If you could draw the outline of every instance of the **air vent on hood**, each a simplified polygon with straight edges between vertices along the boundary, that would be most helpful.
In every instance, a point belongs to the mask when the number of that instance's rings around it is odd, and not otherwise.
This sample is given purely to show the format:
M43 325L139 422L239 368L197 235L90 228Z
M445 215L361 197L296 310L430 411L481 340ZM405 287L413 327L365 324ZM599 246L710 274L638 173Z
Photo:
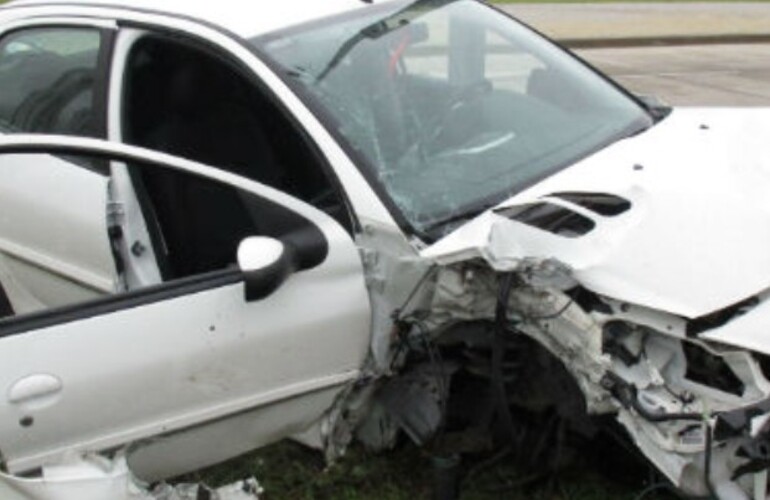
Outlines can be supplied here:
M575 238L587 234L595 228L595 222L584 216L565 207L545 202L540 202L531 204L507 207L496 210L497 214L560 236Z
M552 197L561 199L579 206L603 216L612 217L617 216L629 210L632 206L630 201L615 195L602 193L576 192L562 192L549 195Z

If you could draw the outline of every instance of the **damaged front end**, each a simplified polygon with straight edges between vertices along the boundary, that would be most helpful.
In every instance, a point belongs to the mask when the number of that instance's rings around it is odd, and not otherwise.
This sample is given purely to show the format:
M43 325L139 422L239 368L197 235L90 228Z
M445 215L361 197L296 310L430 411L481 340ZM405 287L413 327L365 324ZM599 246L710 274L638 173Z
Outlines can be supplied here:
M508 455L520 452L524 466L554 468L571 452L561 447L565 441L591 439L608 420L620 424L636 447L677 489L689 495L725 499L766 499L770 461L770 384L763 368L769 366L756 341L764 316L765 293L721 311L698 317L668 312L594 290L610 281L597 279L601 254L581 255L568 264L552 258L533 258L526 255L541 254L548 243L563 237L512 219L510 210L486 213L421 254L433 267L427 268L404 306L396 309L391 322L389 358L380 352L379 373L384 375L374 387L373 409L357 428L357 437L371 448L391 446L400 430L439 458L496 451ZM645 296L636 289L626 295Z
M524 446L527 465L556 466L554 454L560 431L591 438L597 431L596 416L614 416L646 458L680 490L689 495L729 499L766 498L768 468L770 464L770 385L756 354L686 335L688 322L676 316L625 303L594 294L573 281L553 261L529 262L514 270L498 272L479 260L435 268L420 305L398 318L393 365L404 372L383 384L375 395L375 410L358 430L358 437L370 446L385 447L400 430L438 456L477 453L511 445Z

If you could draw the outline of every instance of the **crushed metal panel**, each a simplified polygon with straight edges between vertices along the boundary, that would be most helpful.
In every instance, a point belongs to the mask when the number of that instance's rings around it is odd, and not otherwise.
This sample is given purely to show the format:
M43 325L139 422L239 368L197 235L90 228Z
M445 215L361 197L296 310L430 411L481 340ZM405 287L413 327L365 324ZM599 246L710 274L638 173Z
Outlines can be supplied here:
M117 458L112 460L96 455L76 456L64 463L53 466L42 467L39 477L22 477L0 474L0 496L7 500L195 500L206 498L212 500L258 500L262 490L258 482L253 478L241 481L216 489L197 484L170 485L163 483L152 488L136 479L131 472L123 455L119 454Z
M487 212L422 252L423 256L443 265L471 258L483 258L497 271L513 270L525 258L556 259L572 269L579 282L591 291L631 303L691 318L701 316L765 289L770 281L770 256L765 249L770 237L770 204L764 194L770 186L770 146L758 134L745 132L770 128L770 110L675 110L667 119L643 134L619 142L541 182L498 206L498 210L513 206L531 204L561 192L601 192L628 200L632 208L611 218L583 209L582 215L595 221L597 228L577 238L566 238ZM582 208L563 200L576 213ZM702 123L710 123L709 129L701 128Z
M735 473L757 465L737 455L741 449L767 438L768 415L760 414L751 423L751 435L715 440L713 448L707 445L705 429L714 427L714 416L721 412L750 407L770 397L770 384L751 353L712 345L687 336L687 320L676 315L602 296L594 296L602 307L583 309L573 293L583 285L575 272L558 261L522 255L510 258L495 245L495 225L505 228L516 222L498 220L498 215L489 213L479 219L487 224L483 231L444 254L434 259L439 265L432 288L433 298L426 311L429 316L419 318L433 336L440 337L448 325L479 320L491 322L499 295L497 285L501 271L492 269L494 261L517 278L507 306L508 314L517 331L535 340L560 360L578 384L591 414L615 414L640 449L677 487L690 494L703 494L712 489L723 499L744 499L765 476L762 471L735 478ZM734 393L714 381L691 379L690 364L698 362L688 357L688 350L696 349L720 361L741 387ZM632 399L618 397L613 387L613 377L629 391ZM628 353L625 357L608 348L608 341L614 339ZM610 327L615 324L628 325L621 332ZM706 454L712 458L706 474ZM666 416L687 415L683 420ZM742 427L738 434L749 432Z
M770 356L770 332L767 327L770 323L770 301L765 301L754 309L733 319L723 326L700 334L699 338L752 350Z

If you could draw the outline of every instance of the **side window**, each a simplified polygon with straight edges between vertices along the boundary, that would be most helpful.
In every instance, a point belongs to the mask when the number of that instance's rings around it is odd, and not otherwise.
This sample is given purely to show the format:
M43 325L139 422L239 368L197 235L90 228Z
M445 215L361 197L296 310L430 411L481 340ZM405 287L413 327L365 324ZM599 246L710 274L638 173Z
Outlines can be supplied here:
M325 254L325 237L313 224L286 208L250 193L222 183L172 170L134 165L132 169L133 180L138 193L163 280L168 281L222 270L235 266L238 245L249 236L270 236L310 255ZM310 256L306 264L311 267L318 264Z
M102 45L102 35L99 30L88 28L64 28L53 27L28 29L12 32L0 40L0 133L45 133L99 137L104 135L103 120L98 116L95 105L97 73L100 50Z
M326 212L347 228L351 227L350 217L339 192L302 135L258 85L227 60L198 45L159 35L149 35L137 42L129 54L126 68L122 123L124 140L128 143L168 153L227 170L278 189L309 203Z
M109 177L61 160L53 165L42 155L0 155L0 213L25 214L25 218L0 216L0 319L83 304L143 288L142 284L128 290L119 277L132 262L120 256L139 253L135 243L124 238L126 226L137 222L127 217L108 221L106 211ZM243 240L252 236L267 236L279 239L296 252L299 269L310 269L322 263L326 256L327 241L321 230L304 217L285 207L252 193L218 181L154 164L137 163L131 166L143 217L149 229L153 252L165 283L207 274L237 269L237 250ZM25 159L15 163L2 162L9 157ZM89 157L70 155L74 160L87 161Z

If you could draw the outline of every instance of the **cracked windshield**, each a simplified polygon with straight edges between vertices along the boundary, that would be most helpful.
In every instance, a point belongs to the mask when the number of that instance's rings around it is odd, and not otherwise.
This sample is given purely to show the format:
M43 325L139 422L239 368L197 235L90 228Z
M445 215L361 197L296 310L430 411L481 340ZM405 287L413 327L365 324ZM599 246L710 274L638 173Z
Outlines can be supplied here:
M281 68L287 80L341 139L364 172L412 227L424 235L441 236L467 219L500 202L538 180L619 139L650 127L653 119L637 103L577 61L564 54L531 31L488 6L471 0L393 3L259 37L252 42Z

